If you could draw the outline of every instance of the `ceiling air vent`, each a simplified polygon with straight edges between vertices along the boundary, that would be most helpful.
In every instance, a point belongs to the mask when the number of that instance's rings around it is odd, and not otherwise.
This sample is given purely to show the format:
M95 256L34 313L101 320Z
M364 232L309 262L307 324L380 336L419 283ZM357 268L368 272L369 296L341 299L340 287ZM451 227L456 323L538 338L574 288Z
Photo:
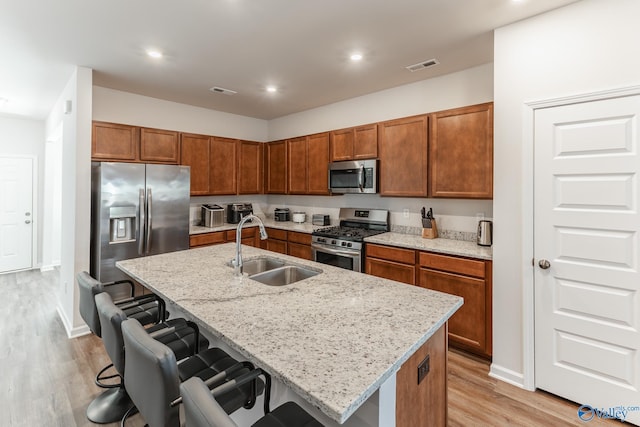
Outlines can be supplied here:
M419 63L405 67L410 71L413 72L427 68L437 65L439 62L436 58L424 61L423 61Z
M232 90L226 89L219 87L215 87L215 86L209 89L211 92L223 94L231 96L237 94L237 92Z

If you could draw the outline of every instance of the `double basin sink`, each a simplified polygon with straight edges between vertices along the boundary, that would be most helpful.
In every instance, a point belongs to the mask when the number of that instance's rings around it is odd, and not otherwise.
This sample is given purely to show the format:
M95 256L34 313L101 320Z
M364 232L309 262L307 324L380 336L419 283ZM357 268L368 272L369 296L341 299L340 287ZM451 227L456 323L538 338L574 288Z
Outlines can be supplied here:
M261 257L247 260L243 262L243 274L248 274L249 278L264 284L274 286L279 286L288 285L313 276L318 275L321 271L301 266L288 264L283 260L277 258L267 257Z

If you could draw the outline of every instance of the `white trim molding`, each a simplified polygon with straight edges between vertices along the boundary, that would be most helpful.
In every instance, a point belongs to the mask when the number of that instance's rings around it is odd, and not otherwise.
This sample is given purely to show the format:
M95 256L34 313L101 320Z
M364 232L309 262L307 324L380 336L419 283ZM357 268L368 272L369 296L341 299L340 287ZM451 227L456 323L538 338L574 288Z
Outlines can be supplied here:
M56 309L65 329L68 338L71 339L79 337L91 333L90 329L86 324L80 327L72 328L68 318L66 317L65 312L59 304L56 307Z
M524 375L521 373L499 366L492 362L488 376L510 384L520 388L527 389L525 386Z

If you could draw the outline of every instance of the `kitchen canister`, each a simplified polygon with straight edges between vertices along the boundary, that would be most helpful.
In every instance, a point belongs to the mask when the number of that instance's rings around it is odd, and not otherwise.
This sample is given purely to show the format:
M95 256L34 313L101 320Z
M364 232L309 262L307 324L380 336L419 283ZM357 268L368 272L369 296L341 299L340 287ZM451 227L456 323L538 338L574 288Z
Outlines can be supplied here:
M477 244L481 246L492 246L492 221L486 220L480 220L478 224L477 239Z
M293 212L292 217L292 221L295 223L304 223L306 220L306 213L304 212Z

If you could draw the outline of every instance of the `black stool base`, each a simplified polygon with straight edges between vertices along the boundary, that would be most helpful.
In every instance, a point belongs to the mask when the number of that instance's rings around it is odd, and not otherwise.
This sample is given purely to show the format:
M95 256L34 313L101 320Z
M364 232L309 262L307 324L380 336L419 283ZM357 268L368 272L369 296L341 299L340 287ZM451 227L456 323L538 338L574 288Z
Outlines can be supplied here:
M126 412L134 405L123 387L118 387L109 389L98 396L91 402L86 411L87 418L94 423L101 424L113 423L121 420Z

